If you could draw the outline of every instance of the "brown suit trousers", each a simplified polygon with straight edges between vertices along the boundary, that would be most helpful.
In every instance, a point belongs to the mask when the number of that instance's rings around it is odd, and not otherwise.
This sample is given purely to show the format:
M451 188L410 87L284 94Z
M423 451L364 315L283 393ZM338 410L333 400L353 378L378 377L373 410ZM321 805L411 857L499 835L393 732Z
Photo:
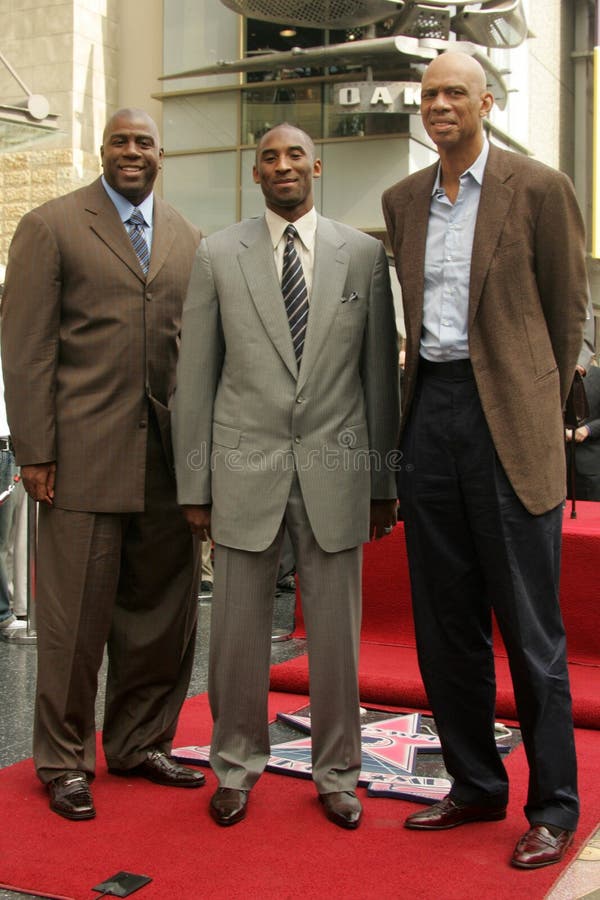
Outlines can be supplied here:
M176 502L174 478L167 464L155 418L150 414L147 451L145 509L142 513L86 513L44 506L40 507L38 565L40 573L37 608L38 650L38 677L33 757L39 777L45 783L66 770L77 769L94 775L96 746L94 703L105 643L109 654L103 732L103 744L108 766L126 769L141 763L149 746L169 751L188 686L194 655L197 605L192 537Z

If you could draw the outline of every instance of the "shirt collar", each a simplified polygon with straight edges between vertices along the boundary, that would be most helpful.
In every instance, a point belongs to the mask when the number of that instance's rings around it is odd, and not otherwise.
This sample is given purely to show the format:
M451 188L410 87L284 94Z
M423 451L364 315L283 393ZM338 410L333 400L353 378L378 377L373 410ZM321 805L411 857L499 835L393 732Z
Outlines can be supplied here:
M481 151L477 158L470 167L461 174L460 179L470 173L477 183L481 186L483 179L489 151L489 143L484 134L483 139L483 146ZM444 191L440 182L441 176L441 165L438 163L436 178L432 190L432 196Z
M314 243L317 224L317 213L313 206L309 211L297 220L292 223L296 229L303 245L310 251ZM265 218L270 234L274 250L278 246L285 231L290 222L267 208L265 211Z
M114 204L123 223L127 222L136 207L125 197L109 185L104 176L105 175L101 175L102 184L108 195ZM153 220L153 191L137 208L141 211L144 218L146 226L151 227Z

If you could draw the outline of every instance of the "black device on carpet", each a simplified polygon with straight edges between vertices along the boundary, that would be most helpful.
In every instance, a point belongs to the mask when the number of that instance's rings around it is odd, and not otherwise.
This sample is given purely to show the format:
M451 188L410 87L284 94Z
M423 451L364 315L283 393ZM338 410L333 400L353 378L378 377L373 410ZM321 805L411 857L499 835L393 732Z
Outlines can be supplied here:
M92 888L92 890L101 892L100 896L110 895L120 897L125 897L152 881L150 877L143 875L139 875L123 871L121 871Z

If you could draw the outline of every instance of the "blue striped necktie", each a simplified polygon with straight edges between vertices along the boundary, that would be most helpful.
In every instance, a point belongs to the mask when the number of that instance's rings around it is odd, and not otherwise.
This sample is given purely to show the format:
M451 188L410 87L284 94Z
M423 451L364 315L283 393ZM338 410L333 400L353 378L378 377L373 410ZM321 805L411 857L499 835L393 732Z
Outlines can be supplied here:
M147 274L150 260L150 254L144 231L144 218L139 209L135 208L127 221L129 234L132 244L137 255L144 274Z
M286 242L283 255L282 278L281 287L285 306L289 321L293 344L298 366L300 365L304 344L308 313L308 292L301 263L294 244L294 239L298 234L294 226L290 224L285 228Z

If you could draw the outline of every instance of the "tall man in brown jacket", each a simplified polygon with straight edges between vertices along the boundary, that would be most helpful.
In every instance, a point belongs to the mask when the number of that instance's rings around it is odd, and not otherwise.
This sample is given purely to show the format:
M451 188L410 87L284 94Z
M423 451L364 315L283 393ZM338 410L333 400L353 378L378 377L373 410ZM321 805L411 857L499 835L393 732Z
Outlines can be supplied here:
M420 667L454 786L445 800L407 818L406 827L431 830L505 817L509 781L494 742L495 679L491 640L491 610L495 612L508 652L522 734L531 769L525 813L531 827L516 846L511 862L528 869L560 861L569 845L578 820L576 766L564 632L558 601L562 508L565 491L565 460L561 412L581 347L587 300L582 221L569 179L539 163L488 145L481 126L493 103L481 66L468 55L448 52L432 61L422 79L421 109L424 126L439 151L439 162L405 179L384 193L383 205L402 290L407 338L402 441L403 462L398 489L406 531Z
M34 733L34 760L39 778L48 786L51 809L70 819L87 819L96 815L88 783L95 771L95 702L98 672L106 644L109 657L103 739L109 771L174 786L195 787L204 782L202 774L177 765L168 757L180 709L186 695L193 658L196 622L195 557L193 539L176 502L168 406L174 387L182 304L200 232L151 191L163 159L156 124L141 110L120 110L107 123L101 149L103 176L89 186L52 201L27 214L18 226L10 250L2 312L2 349L9 423L26 491L39 505L38 592L37 615L38 676Z

